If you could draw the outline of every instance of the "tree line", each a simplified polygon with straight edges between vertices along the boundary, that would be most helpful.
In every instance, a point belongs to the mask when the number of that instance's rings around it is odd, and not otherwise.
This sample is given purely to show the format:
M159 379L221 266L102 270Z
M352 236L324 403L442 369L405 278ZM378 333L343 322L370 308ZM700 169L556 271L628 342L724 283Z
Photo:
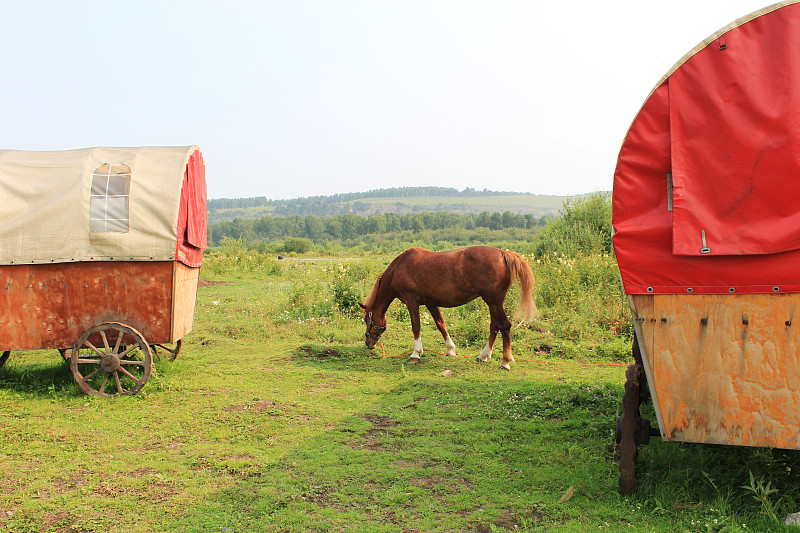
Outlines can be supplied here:
M531 230L546 225L547 218L526 214L490 212L460 214L442 211L403 214L387 213L365 217L352 214L319 217L314 215L279 217L263 217L259 219L236 219L209 225L208 232L209 245L218 246L227 238L251 243L272 242L289 238L303 238L315 243L338 241L344 242L357 240L370 235L384 235L405 232L416 234L432 230L454 230L447 233L469 232L480 229L497 230L518 229Z

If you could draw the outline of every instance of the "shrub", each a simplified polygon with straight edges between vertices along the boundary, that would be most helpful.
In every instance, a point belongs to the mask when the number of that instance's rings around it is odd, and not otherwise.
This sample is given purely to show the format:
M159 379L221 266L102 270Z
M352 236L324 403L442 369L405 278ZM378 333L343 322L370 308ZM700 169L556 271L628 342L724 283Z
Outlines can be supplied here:
M560 256L573 257L580 255L603 254L613 254L611 214L611 201L608 195L600 193L596 193L586 197L572 198L565 201L560 211L561 217L549 223L536 239L535 253L539 256L544 256L554 253Z
M313 244L311 240L304 238L300 238L290 237L285 240L283 248L284 252L289 253L293 252L299 254L308 253L311 249Z

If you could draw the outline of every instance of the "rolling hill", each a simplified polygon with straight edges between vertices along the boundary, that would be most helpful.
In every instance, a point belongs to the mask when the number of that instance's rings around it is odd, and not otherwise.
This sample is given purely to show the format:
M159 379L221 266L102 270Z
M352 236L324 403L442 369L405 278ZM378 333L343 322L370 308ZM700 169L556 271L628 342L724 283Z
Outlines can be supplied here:
M401 214L428 211L445 211L454 213L509 212L520 214L531 214L538 217L556 215L568 196L563 196L467 189L461 191L451 188L429 187L406 187L368 191L363 193L351 193L284 200L271 200L264 197L236 199L209 199L208 204L208 220L210 224L237 218L254 219L269 216L277 217L297 215L330 216L344 214L353 214L361 216L389 213Z

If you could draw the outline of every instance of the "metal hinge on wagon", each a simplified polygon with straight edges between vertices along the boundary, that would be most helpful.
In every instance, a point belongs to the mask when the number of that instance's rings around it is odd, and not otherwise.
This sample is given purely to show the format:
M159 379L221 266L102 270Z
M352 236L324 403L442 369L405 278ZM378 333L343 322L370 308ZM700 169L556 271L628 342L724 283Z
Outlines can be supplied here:
M703 254L709 254L711 250L710 249L707 245L706 236L705 230L701 230L701 234L702 248L700 249L700 253Z

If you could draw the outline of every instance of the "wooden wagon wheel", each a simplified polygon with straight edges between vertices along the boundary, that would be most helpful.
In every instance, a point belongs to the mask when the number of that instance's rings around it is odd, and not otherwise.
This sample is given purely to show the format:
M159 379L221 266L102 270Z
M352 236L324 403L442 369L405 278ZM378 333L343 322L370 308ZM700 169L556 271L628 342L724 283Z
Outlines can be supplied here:
M180 339L176 341L174 348L170 348L169 346L162 344L157 344L151 345L151 349L154 355L159 356L161 355L157 352L159 347L168 353L170 361L174 361L177 357L180 351L182 344L182 340Z
M617 437L620 460L619 467L620 471L619 486L621 494L631 494L634 488L635 468L636 459L638 454L637 448L638 444L646 444L649 440L649 422L641 420L639 413L641 381L643 374L642 366L635 364L628 366L626 374L625 392L623 398L623 416L618 421Z
M150 348L143 336L136 330L124 324L110 322L93 326L84 332L73 347L70 367L75 380L86 394L109 397L116 394L125 395L133 395L142 388L150 376L152 364L152 356ZM90 339L94 334L102 338L102 345L96 347Z

